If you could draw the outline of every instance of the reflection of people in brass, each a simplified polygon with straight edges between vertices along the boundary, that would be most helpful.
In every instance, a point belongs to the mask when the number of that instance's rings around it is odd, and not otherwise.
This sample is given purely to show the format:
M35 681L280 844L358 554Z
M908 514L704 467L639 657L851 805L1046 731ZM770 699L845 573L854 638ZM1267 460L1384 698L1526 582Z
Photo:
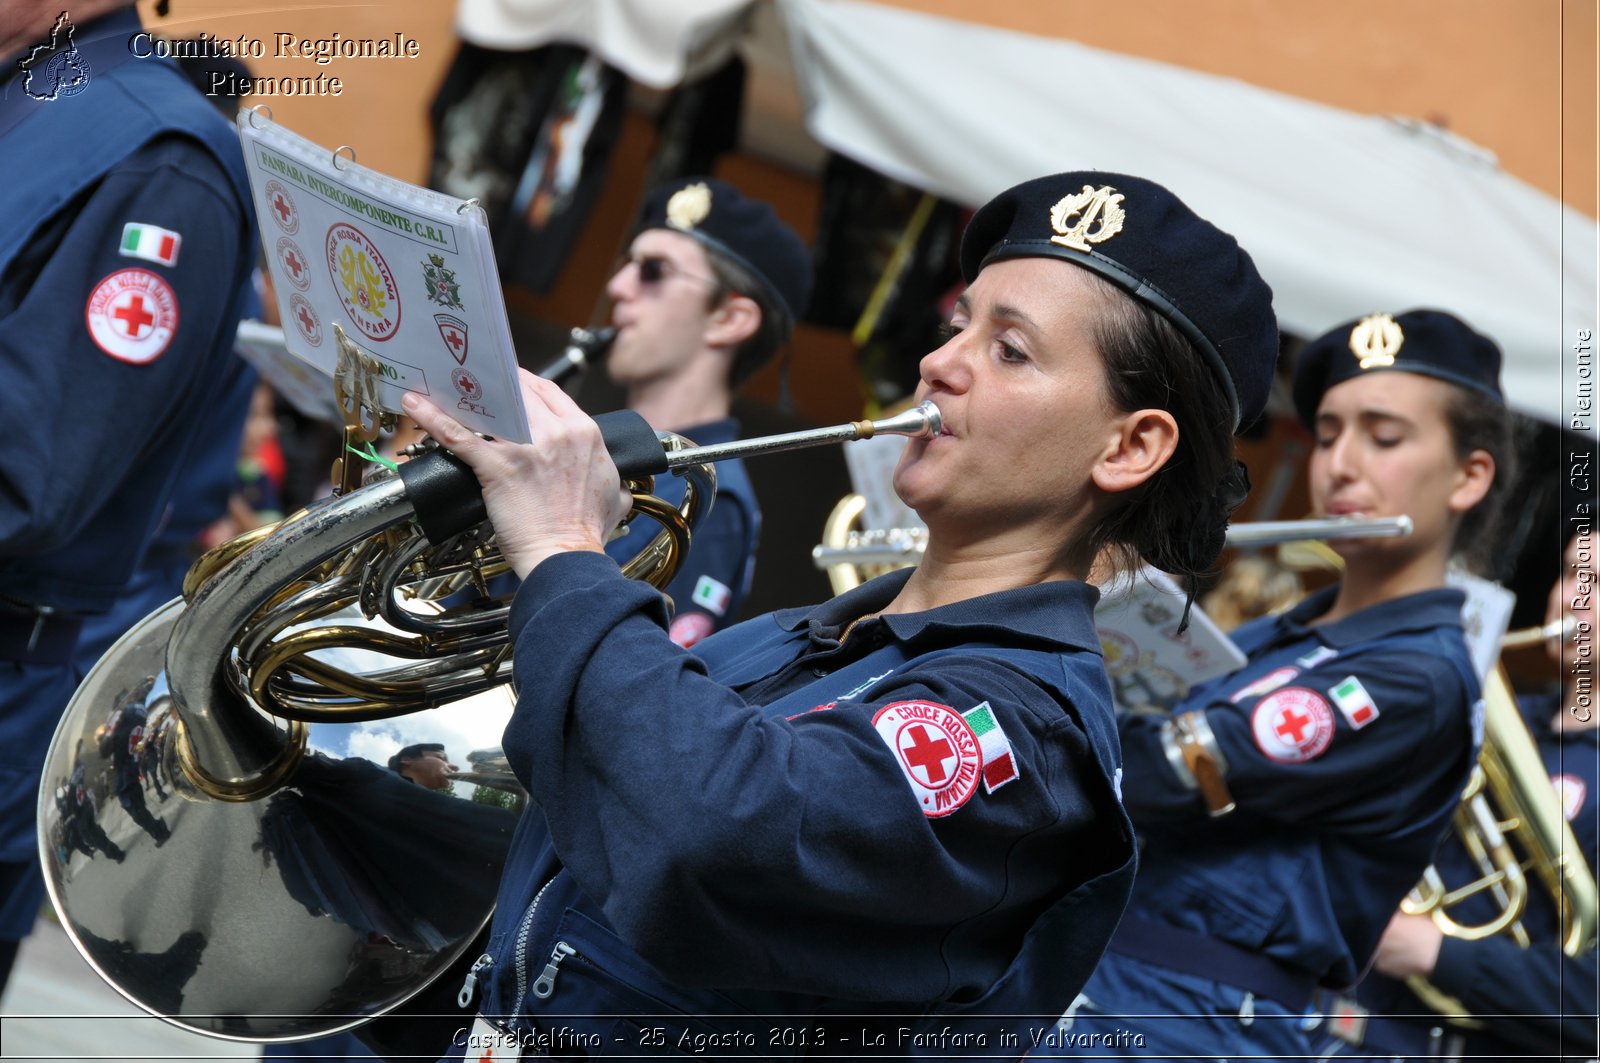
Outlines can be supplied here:
M1540 884L1537 868L1526 871L1531 893L1522 922L1532 943L1523 948L1506 932L1474 941L1443 934L1430 916L1395 913L1379 942L1373 972L1360 985L1355 998L1329 1001L1328 1050L1344 1056L1550 1058L1552 1054L1591 1057L1596 1053L1596 1003L1600 998L1600 972L1595 951L1571 958L1562 953L1560 923L1551 894ZM1545 644L1565 680L1555 690L1518 699L1523 714L1582 852L1564 855L1585 861L1593 875L1600 841L1600 714L1594 705L1593 688L1579 677L1593 674L1597 538L1591 533L1574 537L1567 546L1561 578L1550 589L1545 622L1558 625L1570 617L1570 629ZM1479 1026L1470 1029L1448 1022L1410 991L1403 980L1417 975L1458 1001ZM1454 889L1480 876L1457 834L1448 836L1434 861L1445 883ZM1482 924L1499 912L1486 893L1449 913L1458 922Z
M113 783L120 803L134 822L154 838L158 848L170 838L171 831L164 819L156 818L147 806L140 766L146 719L145 701L152 684L148 681L127 695L119 698L113 728L102 740L102 754L109 752L113 765Z
M387 761L389 769L412 782L434 791L443 791L451 788L450 776L458 769L448 759L443 745L438 743L417 743L404 747Z
M501 865L515 818L507 811L447 797L361 758L336 759L314 754L302 761L294 787L275 794L261 823L263 859L275 864L287 890L315 916L328 916L359 931L413 949L437 949L474 931L494 892L493 872ZM430 873L418 874L419 859L430 865ZM430 840L420 853L417 838Z
M116 986L139 986L141 1004L158 1014L169 1015L181 1012L185 988L198 969L208 941L198 930L185 931L159 952L140 952L128 941L102 939L80 926L74 929L86 952Z
M86 785L86 769L80 761L75 766L67 783L59 787L55 797L66 847L70 850L80 852L92 859L98 851L121 864L127 855L106 833L98 822L94 800Z

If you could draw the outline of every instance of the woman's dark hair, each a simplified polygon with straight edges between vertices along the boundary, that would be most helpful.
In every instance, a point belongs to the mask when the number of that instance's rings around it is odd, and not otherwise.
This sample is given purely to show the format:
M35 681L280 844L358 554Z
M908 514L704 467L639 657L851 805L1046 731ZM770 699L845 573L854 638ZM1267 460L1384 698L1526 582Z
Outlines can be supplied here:
M1172 413L1180 432L1175 453L1151 478L1119 497L1119 506L1088 530L1088 545L1097 557L1108 551L1118 572L1137 568L1141 559L1156 568L1185 580L1192 593L1199 579L1211 571L1223 548L1228 519L1249 491L1243 466L1235 460L1231 409L1219 381L1190 341L1161 315L1100 277L1089 274L1104 307L1094 326L1096 343L1102 356L1109 401L1122 412L1156 407Z
M742 295L753 300L761 310L761 320L756 330L735 351L730 373L730 388L736 390L766 364L789 338L793 330L793 323L787 310L748 269L707 246L706 255L717 285L709 297L709 308L716 308L730 293Z
M1477 391L1449 383L1449 396L1444 413L1458 460L1464 460L1476 449L1490 454L1495 464L1494 478L1484 498L1461 518L1452 545L1453 553L1472 570L1494 577L1505 575L1493 571L1492 546L1498 541L1506 509L1506 499L1515 480L1516 447L1513 416L1501 402Z

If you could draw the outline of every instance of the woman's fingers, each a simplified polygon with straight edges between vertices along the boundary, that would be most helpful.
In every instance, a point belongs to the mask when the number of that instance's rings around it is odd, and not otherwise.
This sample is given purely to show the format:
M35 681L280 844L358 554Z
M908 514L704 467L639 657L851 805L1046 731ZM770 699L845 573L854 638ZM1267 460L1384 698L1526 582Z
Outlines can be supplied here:
M461 448L470 446L479 437L428 399L409 391L402 398L402 406L425 432L443 445L460 453Z

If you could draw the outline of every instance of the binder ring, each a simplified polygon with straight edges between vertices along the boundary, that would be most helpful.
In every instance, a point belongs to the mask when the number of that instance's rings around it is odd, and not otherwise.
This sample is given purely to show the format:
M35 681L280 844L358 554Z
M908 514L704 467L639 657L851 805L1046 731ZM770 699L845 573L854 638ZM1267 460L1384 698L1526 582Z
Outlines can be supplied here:
M262 117L267 122L273 121L273 114L270 106L264 103L254 105L248 109L251 113L248 121L253 128L262 128L257 119Z
M331 152L331 164L335 170L344 171L347 167L340 167L340 160L344 153L348 152L348 158L349 164L354 164L356 160L356 153L353 147L349 145L343 145Z
M473 209L479 206L479 197L473 197L464 201L456 208L458 214L464 214Z

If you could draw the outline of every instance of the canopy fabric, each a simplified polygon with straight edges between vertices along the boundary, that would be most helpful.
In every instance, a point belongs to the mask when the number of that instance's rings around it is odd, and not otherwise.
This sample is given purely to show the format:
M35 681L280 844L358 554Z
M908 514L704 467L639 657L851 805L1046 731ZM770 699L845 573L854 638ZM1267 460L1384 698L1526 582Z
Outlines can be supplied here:
M1074 168L1128 172L1160 181L1241 241L1271 285L1283 330L1307 337L1367 313L1427 306L1452 311L1497 340L1507 356L1502 381L1514 407L1558 424L1575 388L1572 347L1581 329L1595 330L1600 236L1596 222L1498 168L1492 154L1423 123L1357 114L1229 79L1047 38L856 0L774 0L783 17L808 133L823 145L896 179L973 207L1025 178ZM501 47L559 38L586 43L638 81L661 88L715 32L739 22L750 0L462 0L460 28L475 43ZM746 46L746 55L775 53Z
M581 44L636 81L655 89L668 89L723 61L738 47L738 28L753 0L460 0L456 23L461 38L482 47L504 50L529 49L555 42Z

